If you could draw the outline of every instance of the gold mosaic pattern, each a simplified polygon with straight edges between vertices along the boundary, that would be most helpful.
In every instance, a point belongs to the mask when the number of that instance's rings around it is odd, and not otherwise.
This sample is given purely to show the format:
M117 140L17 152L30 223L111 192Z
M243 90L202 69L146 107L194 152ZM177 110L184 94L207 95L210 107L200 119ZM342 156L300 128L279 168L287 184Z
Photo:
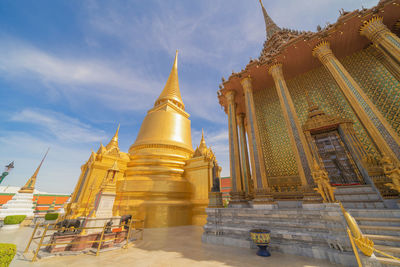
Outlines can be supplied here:
M354 128L357 136L368 153L375 157L378 156L377 152L369 137L344 97L335 81L324 67L320 67L298 76L288 81L287 84L297 112L301 126L305 123L308 113L308 106L306 98L306 91L308 91L311 98L320 108L328 114L352 120L354 123Z
M289 176L298 174L297 166L294 154L290 142L288 133L275 87L254 91L254 98L257 121L260 129L260 135L265 162L267 176L273 177L280 176Z
M369 47L369 48L362 50L344 58L345 59L340 60L345 68L361 87L378 109L383 115L395 131L396 133L400 135L400 83L395 78L372 54L373 47Z

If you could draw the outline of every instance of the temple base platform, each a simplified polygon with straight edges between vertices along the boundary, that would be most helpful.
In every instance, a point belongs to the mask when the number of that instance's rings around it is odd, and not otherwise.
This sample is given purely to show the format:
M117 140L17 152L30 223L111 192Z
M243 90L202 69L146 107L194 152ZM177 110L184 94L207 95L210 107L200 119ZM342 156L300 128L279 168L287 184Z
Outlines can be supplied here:
M264 207L258 205L253 208L206 208L208 216L207 223L204 227L204 232L201 239L205 243L237 247L256 248L255 244L251 241L249 231L256 228L263 228L271 231L270 251L303 256L319 259L324 259L336 264L341 264L345 266L358 266L346 230L347 225L339 205L335 203L305 204L300 201L295 201L288 203L282 202ZM400 230L400 209L348 209L347 211L356 219L362 232L368 235L377 244L395 247L400 247L400 231L393 231L394 227L389 223L395 223ZM366 257L360 254L365 266L380 266L375 257ZM398 242L393 242L393 235L397 236ZM375 236L382 240L374 240ZM387 236L386 241L381 238Z

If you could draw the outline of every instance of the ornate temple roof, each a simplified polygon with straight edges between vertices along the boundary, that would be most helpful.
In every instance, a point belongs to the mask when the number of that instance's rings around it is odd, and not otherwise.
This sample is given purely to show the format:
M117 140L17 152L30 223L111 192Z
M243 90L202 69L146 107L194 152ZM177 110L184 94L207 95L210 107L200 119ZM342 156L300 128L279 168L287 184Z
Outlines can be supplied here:
M315 46L322 41L328 41L337 58L342 58L362 49L369 45L370 41L359 33L360 27L367 21L374 17L381 16L386 26L392 30L396 30L396 23L399 23L400 5L400 0L381 0L376 6L369 9L364 8L350 12L342 10L336 22L332 24L328 23L323 27L318 26L316 32L308 32L292 30L281 28L276 25L263 9L264 19L266 26L267 38L264 44L260 57L257 59L250 59L249 63L239 72L233 72L228 79L222 78L222 83L217 91L220 104L226 111L227 103L224 95L228 90L232 90L236 91L237 114L245 112L245 106L243 98L243 89L240 82L244 77L250 76L252 79L253 90L255 91L274 86L274 82L271 76L267 74L270 66L276 63L282 63L285 79L289 80L296 76L321 66L320 60L312 56L312 51Z
M211 147L208 148L206 144L204 136L204 132L202 128L202 135L201 139L200 144L196 149L193 155L193 157L205 156L206 158L210 159L214 159L215 157L215 156L212 150L211 151Z
M156 106L161 103L165 100L170 100L172 101L179 106L184 109L184 105L181 96L179 87L178 72L177 62L178 58L178 50L176 50L176 53L174 63L172 67L171 71L165 86L163 90L160 95L156 101L154 106Z
M281 30L269 16L265 9L261 0L259 0L259 1L261 5L264 18L265 22L266 30L266 39L268 39L272 37L275 33L281 31Z
M118 136L120 125L120 123L117 128L116 132L113 137L110 141L108 145L106 147L107 150L109 150L113 148L118 148L119 150L118 141Z
M119 124L114 135L111 139L109 143L105 146L101 143L99 148L97 152L95 154L92 150L92 153L88 161L89 163L92 159L93 162L96 157L97 161L101 159L103 155L107 155L116 156L119 158L127 159L130 157L124 152L120 151L118 141L118 137L120 126Z

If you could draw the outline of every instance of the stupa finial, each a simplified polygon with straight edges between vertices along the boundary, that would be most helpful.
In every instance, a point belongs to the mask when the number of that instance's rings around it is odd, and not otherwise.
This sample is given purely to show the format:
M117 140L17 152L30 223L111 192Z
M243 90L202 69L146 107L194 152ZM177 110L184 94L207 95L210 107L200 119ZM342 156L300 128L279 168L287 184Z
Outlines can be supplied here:
M261 0L259 0L262 10L264 17L266 28L266 38L268 39L272 37L272 35L276 33L277 32L281 31L281 30L270 17L267 12Z
M184 105L181 96L179 87L178 72L178 50L176 50L175 60L174 61L169 77L163 90L158 98L155 103L155 107L166 100L170 100L177 105L184 109Z

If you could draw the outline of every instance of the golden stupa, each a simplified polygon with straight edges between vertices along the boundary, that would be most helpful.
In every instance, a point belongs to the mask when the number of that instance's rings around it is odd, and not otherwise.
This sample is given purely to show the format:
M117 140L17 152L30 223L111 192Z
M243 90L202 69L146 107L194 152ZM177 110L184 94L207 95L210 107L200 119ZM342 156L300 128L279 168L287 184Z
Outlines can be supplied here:
M213 185L213 180L216 175L213 169L220 169L211 148L207 148L203 135L199 147L194 151L192 146L191 135L191 124L180 94L176 53L174 63L165 87L144 119L135 142L130 148L128 154L120 151L118 147L118 130L107 147L101 146L97 153L93 152L89 160L82 167L82 173L71 199L70 209L68 211L71 217L87 216L93 206L94 196L100 189L101 181L113 164L117 161L119 169L116 184L116 198L114 204L114 215L122 215L129 214L138 219L145 219L145 227L163 227L192 224L203 225L207 222L205 210L208 204L208 195Z
M183 176L185 163L193 153L189 115L184 109L184 105L180 94L177 67L177 53L173 66L165 87L155 103L153 108L149 110L142 124L135 142L129 149L130 162L126 171L126 181L119 183L117 191L122 192L122 202L134 217L146 218L148 227L190 224L190 212L191 208L190 197L190 184Z

